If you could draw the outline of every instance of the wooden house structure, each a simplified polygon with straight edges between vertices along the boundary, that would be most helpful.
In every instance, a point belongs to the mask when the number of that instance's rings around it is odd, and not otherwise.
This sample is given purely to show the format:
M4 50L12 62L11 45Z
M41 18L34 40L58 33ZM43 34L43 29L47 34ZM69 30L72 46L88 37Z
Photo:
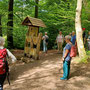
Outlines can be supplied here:
M39 27L46 27L46 26L42 20L40 19L30 17L26 17L22 23L22 25L24 25L28 26L28 32L26 34L26 38L24 51L24 55L30 57L34 58L35 59L39 59L39 57L40 45L42 37L42 33L39 33Z

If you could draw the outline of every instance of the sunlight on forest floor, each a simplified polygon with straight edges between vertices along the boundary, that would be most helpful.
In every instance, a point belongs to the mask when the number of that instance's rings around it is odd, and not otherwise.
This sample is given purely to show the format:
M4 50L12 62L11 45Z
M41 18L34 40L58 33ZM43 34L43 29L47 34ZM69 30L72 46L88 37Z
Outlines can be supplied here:
M60 77L62 77L63 73L62 67L63 67L61 59L61 55L56 53L56 52L52 51L54 52L50 52L47 54L46 55L42 53L40 56L40 60L37 60L33 62L25 64L21 64L21 63L16 66L11 67L11 86L8 85L6 81L6 83L4 87L5 90L90 90L90 64L78 64L74 63L75 59L75 57L73 60L71 66L71 70L70 79L66 81L62 81L61 82ZM77 56L76 59L78 58Z

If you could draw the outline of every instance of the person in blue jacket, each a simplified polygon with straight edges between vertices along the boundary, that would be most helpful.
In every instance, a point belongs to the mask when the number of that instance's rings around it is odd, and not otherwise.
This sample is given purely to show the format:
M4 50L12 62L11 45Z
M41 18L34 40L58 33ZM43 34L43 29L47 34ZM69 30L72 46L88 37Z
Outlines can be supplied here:
M63 77L59 79L63 80L67 80L69 78L70 68L70 64L71 60L70 53L72 43L71 42L71 36L67 35L66 37L65 35L65 40L67 44L66 45L63 50L63 58L62 56L63 64Z
M76 43L76 36L74 30L72 33L71 40L71 42L74 46Z

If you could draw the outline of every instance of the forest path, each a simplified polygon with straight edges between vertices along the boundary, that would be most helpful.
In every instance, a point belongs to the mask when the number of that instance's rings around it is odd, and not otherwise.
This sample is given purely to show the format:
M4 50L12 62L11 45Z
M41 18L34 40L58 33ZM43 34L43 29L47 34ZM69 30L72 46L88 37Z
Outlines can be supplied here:
M48 54L40 54L40 60L33 61L30 63L25 64L23 63L19 63L12 67L11 68L11 83L10 87L6 81L6 84L4 86L4 90L90 90L90 64L77 64L73 62L72 61L71 68L71 72L70 76L71 78L69 80L63 81L60 80L60 76L61 78L63 74L62 67L63 69L63 65L61 60L61 56L59 53L58 55L56 51L49 51Z

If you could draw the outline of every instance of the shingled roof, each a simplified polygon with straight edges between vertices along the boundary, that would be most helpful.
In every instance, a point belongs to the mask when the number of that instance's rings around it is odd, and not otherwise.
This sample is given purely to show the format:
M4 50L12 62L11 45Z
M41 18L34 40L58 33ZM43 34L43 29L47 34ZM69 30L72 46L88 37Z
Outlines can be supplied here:
M22 25L32 26L45 27L46 27L46 26L42 20L40 19L30 17L26 17L22 23Z

